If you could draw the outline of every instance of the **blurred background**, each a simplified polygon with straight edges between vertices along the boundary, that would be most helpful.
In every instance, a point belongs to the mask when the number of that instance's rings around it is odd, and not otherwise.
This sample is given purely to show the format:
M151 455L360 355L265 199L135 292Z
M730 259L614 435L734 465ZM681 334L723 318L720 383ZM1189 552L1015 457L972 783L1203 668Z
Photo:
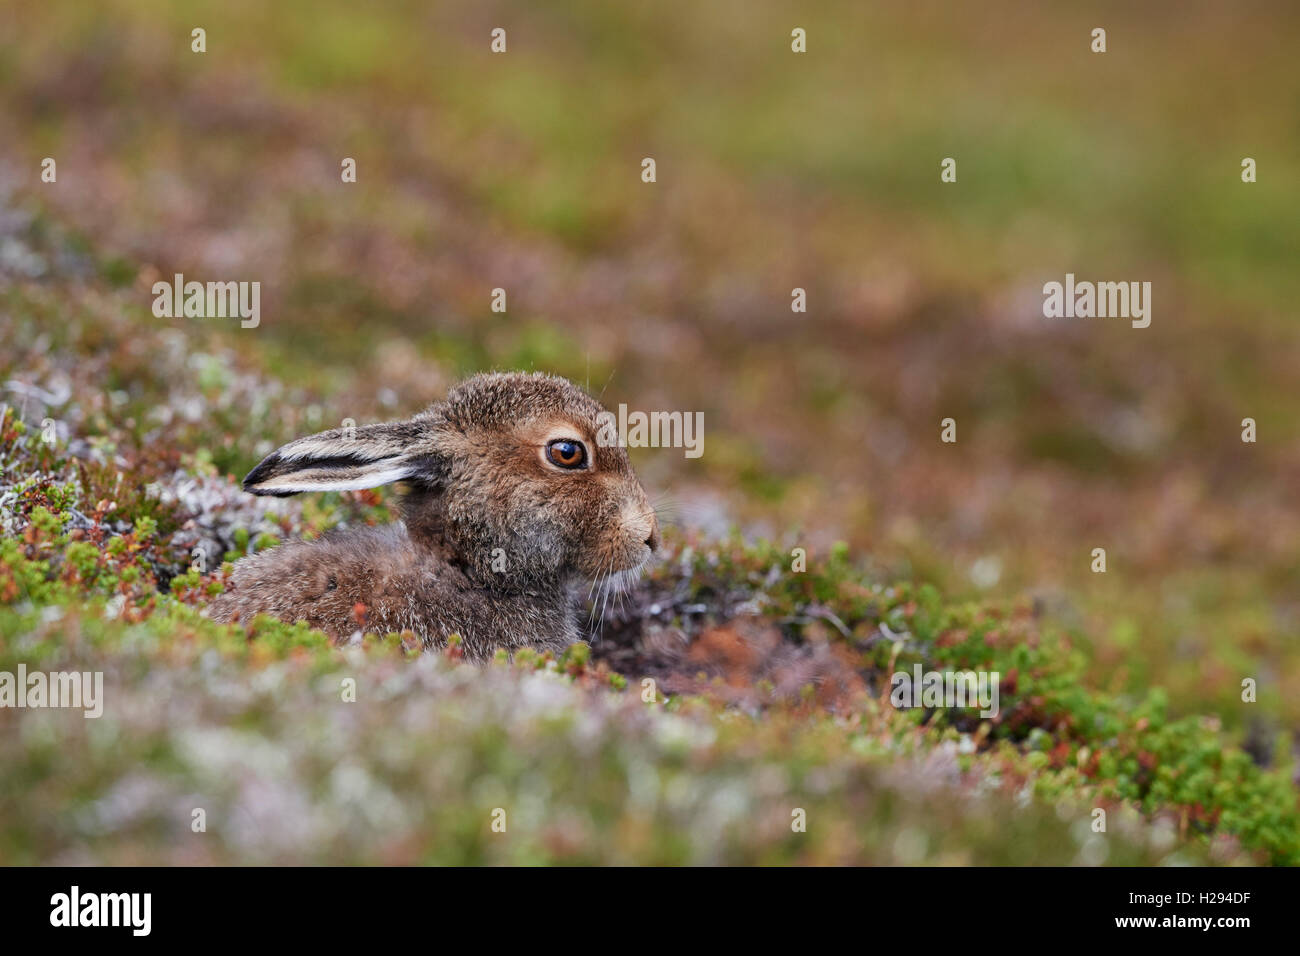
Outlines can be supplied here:
M8 230L61 231L61 253L32 260L0 234L0 281L71 285L81 297L75 317L55 296L44 302L43 337L82 327L86 374L116 398L87 413L125 440L145 441L149 400L132 383L169 354L150 337L151 284L161 278L261 281L261 327L186 322L184 354L231 355L284 385L250 416L178 422L166 444L239 477L268 448L312 428L410 414L461 376L487 368L538 368L586 382L611 407L704 411L704 457L651 449L634 453L643 479L677 522L803 544L815 559L843 539L882 576L932 580L951 593L1013 598L1026 593L1076 634L1096 685L1119 691L1166 685L1175 712L1218 710L1238 724L1241 677L1261 682L1260 730L1300 723L1299 652L1300 331L1296 321L1300 241L1300 9L1290 3L1025 4L664 2L556 3L131 2L34 4L3 0L0 9L0 189ZM1118 320L1044 320L1041 286L1070 272L1082 279L1151 281L1154 319L1145 331ZM107 284L139 299L135 331L98 323L95 288ZM215 395L238 388L238 378L217 360L182 370ZM14 343L14 361L41 361L32 338ZM44 156L58 159L57 185L38 180ZM506 28L508 53L489 52L492 28ZM807 289L808 313L791 313L791 288ZM940 183L942 158L957 159L958 182ZM1089 572L1094 547L1107 549L1108 573ZM1106 28L1108 52L1090 53L1090 31ZM340 182L341 158L356 158L357 183ZM507 289L508 312L490 312L492 288ZM792 28L807 30L807 54L790 52ZM1245 416L1258 421L1259 443L1240 441ZM944 417L957 420L957 444L939 441ZM1245 156L1258 161L1258 183L1240 181ZM206 29L207 53L190 52L193 28ZM639 178L645 156L657 160L657 183Z

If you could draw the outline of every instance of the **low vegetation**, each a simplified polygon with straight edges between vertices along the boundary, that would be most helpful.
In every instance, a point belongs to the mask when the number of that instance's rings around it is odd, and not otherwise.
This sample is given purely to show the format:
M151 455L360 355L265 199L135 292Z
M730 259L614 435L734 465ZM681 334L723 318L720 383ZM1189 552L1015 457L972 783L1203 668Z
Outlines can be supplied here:
M366 635L341 648L305 626L259 618L245 628L215 625L201 611L221 587L229 562L205 574L176 542L193 517L146 491L126 507L97 496L95 471L30 430L7 408L1 425L6 535L0 547L0 670L103 671L104 716L86 720L79 711L1 710L0 854L9 862L903 862L1102 863L1300 861L1300 822L1284 756L1271 771L1226 741L1214 718L1170 718L1160 689L1138 700L1089 690L1080 683L1085 661L1066 636L1039 627L1032 608L948 603L934 586L872 583L842 546L795 573L782 547L675 535L649 580L610 613L594 646L574 645L560 659L524 651L482 669L461 662L454 642L441 654L422 653L408 634ZM984 721L970 708L894 708L889 701L889 674L918 664L927 669L997 671L1001 712ZM234 529L225 559L275 540L242 524Z

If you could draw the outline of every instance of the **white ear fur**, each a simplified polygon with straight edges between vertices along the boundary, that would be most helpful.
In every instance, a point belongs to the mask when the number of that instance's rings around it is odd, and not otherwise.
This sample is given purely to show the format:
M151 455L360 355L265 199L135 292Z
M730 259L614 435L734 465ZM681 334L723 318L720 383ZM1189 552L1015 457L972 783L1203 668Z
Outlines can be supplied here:
M412 477L415 469L397 459L371 463L365 466L343 469L335 468L325 469L310 467L266 479L255 484L246 485L247 490L260 495L290 495L302 492L358 490L371 488Z

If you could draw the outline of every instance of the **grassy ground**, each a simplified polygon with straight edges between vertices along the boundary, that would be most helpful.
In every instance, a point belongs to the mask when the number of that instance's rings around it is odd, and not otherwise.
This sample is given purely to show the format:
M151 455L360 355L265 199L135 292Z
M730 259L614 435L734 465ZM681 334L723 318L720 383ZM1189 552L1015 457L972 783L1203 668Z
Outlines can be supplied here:
M128 711L94 731L69 717L4 713L3 851L8 859L515 859L1124 861L1200 854L1210 834L1236 834L1216 856L1294 862L1297 842L1291 746L1299 722L1300 535L1296 323L1300 131L1283 122L1300 89L1291 61L1300 23L1288 5L1103 6L1097 11L815 4L795 23L778 7L453 5L159 4L132 1L97 6L0 4L8 30L0 42L0 375L28 433L5 421L3 653L13 660L101 664ZM491 367L545 368L590 383L611 404L705 411L705 457L640 452L636 466L682 526L667 564L566 677L506 667L474 680L451 661L396 667L402 652L346 653L266 628L267 655L195 617L207 585L182 575L196 548L216 558L342 521L384 520L384 495L321 497L265 510L230 483L275 444L316 428L411 413L464 373ZM877 705L893 645L879 623L908 638L898 660L958 660L1018 671L1003 721L981 736L958 715L900 715ZM1065 273L1154 281L1152 328L1043 324L1038 288ZM263 282L261 327L154 319L150 284L174 274ZM1092 838L1087 810L1124 803L1142 809L1141 839ZM140 580L121 582L127 559L79 549L75 534L138 537ZM258 807L315 806L319 816L279 844ZM167 849L196 799L223 822L180 850ZM514 801L522 834L496 843L479 827L486 810ZM482 776L482 793L443 792L420 762ZM527 689L557 721L553 740L522 743L530 714ZM322 688L344 672L375 693L336 707ZM357 793L392 811L363 824L343 821ZM792 801L826 826L794 840L787 822ZM493 57L485 39L494 25L509 28L509 54ZM465 732L381 736L422 721ZM810 549L808 577L786 571L793 546ZM1106 25L1111 52L1088 54L1087 33ZM809 54L787 53L791 26L809 30ZM941 157L958 158L958 184L938 184ZM677 777L655 768L681 734ZM641 703L642 676L677 703ZM791 287L808 288L809 314L789 313ZM357 157L359 182L339 183L341 157ZM1260 182L1239 182L1244 155L1259 159ZM1244 416L1259 420L1259 444L1239 442ZM58 159L58 183L38 182L43 156ZM34 440L44 418L58 423L55 447ZM1093 547L1107 547L1108 573L1088 572ZM958 419L958 444L938 441L944 416ZM645 155L658 159L659 183L638 180ZM510 292L505 316L488 311L495 286ZM208 30L208 53L189 52L192 27ZM1258 703L1241 703L1242 678L1259 681ZM56 515L28 535L36 507Z

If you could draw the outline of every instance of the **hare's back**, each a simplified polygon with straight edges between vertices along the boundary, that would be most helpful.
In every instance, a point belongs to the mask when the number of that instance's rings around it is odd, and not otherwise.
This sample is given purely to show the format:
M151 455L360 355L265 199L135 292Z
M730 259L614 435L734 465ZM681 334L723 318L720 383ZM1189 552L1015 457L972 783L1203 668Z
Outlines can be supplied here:
M438 574L439 562L418 550L401 525L335 531L314 542L292 541L237 562L225 591L212 605L211 615L219 621L248 620L260 612L287 621L304 620L337 636L353 632L367 618L390 615L396 609L406 610L413 595L424 590Z

